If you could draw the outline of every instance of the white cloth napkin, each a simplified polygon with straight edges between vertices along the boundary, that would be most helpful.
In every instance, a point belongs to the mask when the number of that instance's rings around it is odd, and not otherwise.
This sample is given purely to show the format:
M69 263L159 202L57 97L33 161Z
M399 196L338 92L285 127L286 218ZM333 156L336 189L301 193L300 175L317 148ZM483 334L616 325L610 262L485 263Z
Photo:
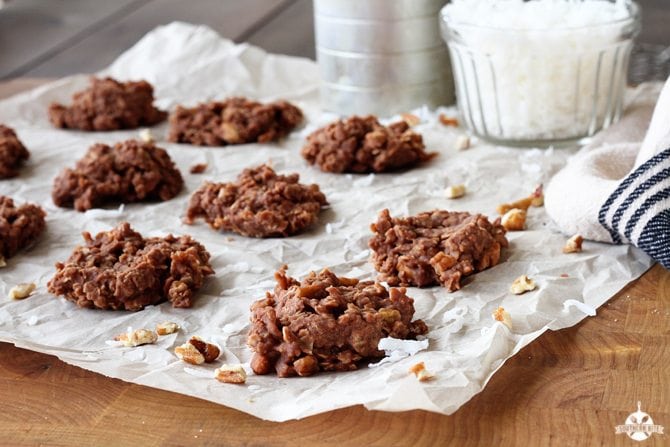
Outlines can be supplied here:
M611 243L633 243L670 270L670 78L663 89L652 114L652 107L641 105L632 108L621 121L599 135L570 160L564 169L557 173L546 188L545 205L549 215L563 232L569 235L580 234L587 239Z

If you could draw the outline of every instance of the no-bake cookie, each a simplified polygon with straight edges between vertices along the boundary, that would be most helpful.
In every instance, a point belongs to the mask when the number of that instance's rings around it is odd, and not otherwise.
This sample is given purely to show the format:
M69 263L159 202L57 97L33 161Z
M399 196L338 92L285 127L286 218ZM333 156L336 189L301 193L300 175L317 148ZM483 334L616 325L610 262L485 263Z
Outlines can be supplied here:
M54 203L61 207L73 207L79 211L83 211L110 203L126 203L156 200L166 201L177 195L183 187L182 176L165 150L157 147L152 143L130 140L117 143L114 147L103 144L96 144L90 148L84 157L78 161L74 169L65 169L54 181L52 196Z
M313 272L301 281L288 277L283 269L274 274L277 282L273 292L251 305L251 326L248 338L248 346L255 352L250 365L256 374L268 374L274 372L280 377L307 376L323 371L344 371L355 370L362 363L381 358L385 354L377 349L380 338L388 337L411 339L428 332L425 323L420 320L412 321L414 314L413 299L407 296L405 288L392 288L388 290L379 283L337 276L326 269L318 273Z
M408 124L403 121L386 126L380 124L374 116L359 117L355 116L337 121L308 135L306 144L302 150L302 155L311 164L316 164L322 171L337 173L362 173L391 171L410 167L428 160L434 156L425 152L422 136L411 130Z
M203 217L215 230L232 231L249 237L284 237L298 233L316 222L321 208L327 204L326 198L316 184L307 185L299 184L299 174L279 175L269 166L263 165L254 168L244 170L238 177L236 182L228 183L216 183L206 182L192 195L187 212L186 223L191 224L196 218Z
M302 122L303 118L302 110L287 101L278 101L266 104L240 97L219 101L204 103L192 108L178 107L170 117L170 127L169 140L173 142L209 146L221 146L233 144L256 143L262 143L276 141L288 134Z
M57 103L52 103L49 108L49 119L54 126L60 128L77 129L87 131L108 131L124 129L132 129L144 126L152 126L166 119L167 113L158 109L153 105L154 99L152 85L145 81L129 82L121 82L108 78L92 78L89 88L73 95L72 105L68 106Z
M28 159L30 155L28 151L18 138L14 130L9 127L0 124L0 179L4 179L16 177L19 173L19 169L23 162Z
M0 260L4 261L4 259L11 257L20 250L36 240L46 227L45 218L46 214L42 208L33 204L24 204L18 207L14 205L14 201L9 197L0 195Z
M374 266L380 274L379 279L393 286L423 286L442 285L450 291L460 289L462 278L496 265L500 261L501 249L508 246L505 231L497 218L492 224L484 215L438 210L420 213L414 216L402 218L392 218L388 210L384 210L379 214L377 222L370 226L374 235L368 243L373 252L371 259Z
M48 284L49 292L64 297L81 307L117 310L140 310L149 305L170 301L174 307L183 308L191 307L195 293L203 284L204 278L214 273L210 265L210 255L205 247L188 236L173 236L145 238L133 230L126 221L109 231L102 232L93 237L87 231L82 234L86 245L76 247L66 262L56 264L56 273Z

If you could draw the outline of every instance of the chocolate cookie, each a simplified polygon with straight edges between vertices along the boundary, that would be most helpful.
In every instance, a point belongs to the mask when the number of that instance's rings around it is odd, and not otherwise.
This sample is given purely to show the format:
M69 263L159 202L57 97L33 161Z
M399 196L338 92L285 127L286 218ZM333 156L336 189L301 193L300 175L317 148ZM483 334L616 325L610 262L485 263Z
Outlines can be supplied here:
M425 323L420 320L412 321L414 313L413 299L407 296L405 288L392 288L388 290L378 283L337 276L326 269L318 273L312 272L301 282L286 275L284 268L275 274L277 284L273 292L268 292L265 298L254 303L251 307L251 327L248 337L248 345L255 352L250 365L256 374L268 374L275 371L279 377L308 376L321 371L344 371L355 370L361 363L381 358L385 354L377 348L380 339L386 337L410 339L428 332Z
M46 214L42 208L33 204L25 204L17 208L10 197L0 195L0 258L9 258L15 254L20 250L36 240L45 228L45 218Z
M391 171L410 167L428 160L434 156L425 152L422 136L412 131L406 122L402 121L386 126L381 125L374 116L359 117L354 116L344 120L337 121L310 134L301 154L309 163L318 165L322 171L337 173L362 173Z
M380 274L379 279L393 285L425 287L440 284L450 291L454 291L460 288L462 278L495 265L499 263L502 248L507 247L508 243L505 237L505 231L498 218L492 223L483 215L464 212L453 212L437 210L405 218L392 218L386 209L379 214L378 221L370 226L374 235L368 243L373 252L371 259L376 269Z
M94 239L87 231L82 234L86 245L76 247L67 262L56 264L56 273L48 284L48 292L65 297L80 307L119 310L140 310L149 305L169 301L177 308L191 307L194 293L201 287L206 276L214 273L209 263L210 255L204 247L189 236L173 236L145 238L133 230L126 221L110 231L98 233Z
M108 77L101 79L92 77L90 87L73 95L73 101L71 106L67 106L57 103L52 103L49 108L49 118L54 127L76 129L87 131L108 131L124 129L132 129L144 126L152 126L166 119L168 114L153 106L154 97L152 85L145 81L129 82L120 82Z
M303 121L302 111L291 103L284 101L280 101L264 104L244 98L229 98L224 101L204 103L192 108L177 107L170 117L170 127L169 140L173 142L210 146L222 146L231 144L260 143L276 141L285 136Z
M129 140L111 147L104 144L96 144L90 148L84 157L78 161L74 169L65 169L54 181L52 196L54 203L61 207L73 207L79 211L84 211L110 203L126 203L156 200L166 201L177 195L183 187L183 179L167 152L151 143Z
M298 233L315 222L322 207L328 204L317 184L307 185L299 184L299 174L277 175L273 169L265 164L252 169L245 169L233 183L205 183L192 195L187 212L186 223L191 224L197 218L202 217L216 230L232 231L249 237L284 237Z
M9 127L0 124L0 179L12 178L18 175L20 166L28 159L30 155L28 151L18 138L14 130Z

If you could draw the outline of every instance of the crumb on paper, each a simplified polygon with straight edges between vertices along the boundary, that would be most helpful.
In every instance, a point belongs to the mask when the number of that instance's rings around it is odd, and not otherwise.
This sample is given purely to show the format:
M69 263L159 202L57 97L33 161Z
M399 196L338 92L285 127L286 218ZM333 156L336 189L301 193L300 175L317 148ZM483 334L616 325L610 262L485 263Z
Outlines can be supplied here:
M27 298L36 288L35 283L21 283L11 288L8 295L10 299L19 300Z
M416 115L409 113L404 113L400 115L402 116L401 117L410 127L413 126L418 125L421 121L420 117Z
M183 361L188 363L198 365L204 363L210 363L216 360L220 353L220 349L216 346L203 340L197 336L193 336L189 341L175 348L175 354Z
M192 165L190 168L190 173L193 174L199 174L203 173L207 169L208 165L207 163L199 163Z
M0 253L0 268L5 267L6 267L7 264L5 258Z
M498 307L493 313L493 318L497 321L501 322L511 330L512 328L512 324L511 315L502 307Z
M561 276L559 277L563 278L567 278L570 276L566 273L563 273L559 275Z
M140 140L146 143L151 143L155 141L154 137L151 131L151 129L146 128L139 130L139 136Z
M508 231L521 231L525 229L527 213L525 210L517 208L512 208L503 215L501 219L501 225Z
M454 117L450 117L444 114L440 114L439 117L439 122L446 126L457 127L459 126L459 122L458 118Z
M423 382L431 380L435 378L435 375L427 370L426 370L424 362L419 362L412 366L409 370L409 372L414 374L420 382Z
M455 144L455 148L460 151L468 149L471 147L471 141L469 136L465 135L460 135L456 140Z
M543 185L539 184L535 189L532 194L527 197L520 199L510 203L505 203L498 205L497 210L498 214L503 215L510 210L514 208L521 209L527 211L529 207L540 207L544 205Z
M225 364L215 370L215 378L219 381L224 383L241 384L245 384L247 376L245 371L241 365L225 365Z
M130 330L124 333L118 335L113 339L122 343L126 347L136 347L141 345L152 344L156 342L158 338L157 334L154 331L146 329L139 329L134 331Z
M465 195L466 189L465 185L461 184L449 186L445 189L445 193L446 197L450 199L454 199L462 197Z
M580 234L576 234L568 239L562 250L564 254L565 253L577 253L582 251L583 238Z
M172 322L164 322L156 325L156 333L160 336L162 336L174 333L178 331L180 326L176 323Z
M519 295L529 291L535 290L537 286L535 282L530 278L526 275L522 275L515 279L510 287L510 291L514 294Z

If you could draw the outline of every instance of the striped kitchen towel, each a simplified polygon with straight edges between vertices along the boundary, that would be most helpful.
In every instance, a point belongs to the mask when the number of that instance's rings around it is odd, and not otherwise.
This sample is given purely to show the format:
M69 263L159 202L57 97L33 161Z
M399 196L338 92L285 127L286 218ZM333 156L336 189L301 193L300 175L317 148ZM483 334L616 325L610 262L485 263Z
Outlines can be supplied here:
M632 243L662 264L665 268L670 269L670 147L653 156L633 170L619 185L607 199L600 209L598 217L598 221L610 234L613 243Z

